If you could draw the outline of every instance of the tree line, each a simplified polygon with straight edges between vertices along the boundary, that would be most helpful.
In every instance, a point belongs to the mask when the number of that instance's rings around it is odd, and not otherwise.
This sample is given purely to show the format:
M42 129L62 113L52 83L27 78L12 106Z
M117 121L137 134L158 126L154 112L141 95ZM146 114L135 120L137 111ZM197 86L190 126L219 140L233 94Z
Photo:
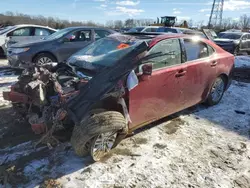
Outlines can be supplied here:
M91 26L102 27L106 27L114 29L119 29L125 27L144 26L149 25L154 22L153 21L152 19L128 19L124 21L118 20L110 20L105 23L107 24L94 23L96 22L90 21L85 21L87 22L79 21L73 21L65 20L54 17L45 17L41 15L35 16L33 16L25 14L19 13L7 12L3 14L0 14L0 27L11 26L9 25L27 24L31 24L47 26L57 29L62 29L67 27L80 26Z
M19 13L7 12L0 15L0 27L12 25L23 24L33 24L47 26L57 29L60 29L68 27L77 26L88 26L105 27L113 29L120 29L125 27L129 28L139 26L148 26L156 21L152 19L126 19L125 21L119 20L110 20L103 24L98 23L91 21L85 21L87 22L79 21L73 21L65 20L53 17L45 17L41 15L36 16L32 16L25 14ZM245 30L250 28L250 17L245 14L238 19L228 18L223 19L221 25L212 27L217 30L240 29L245 29ZM203 28L207 28L203 21L195 22L192 20L188 20L188 26L191 27Z

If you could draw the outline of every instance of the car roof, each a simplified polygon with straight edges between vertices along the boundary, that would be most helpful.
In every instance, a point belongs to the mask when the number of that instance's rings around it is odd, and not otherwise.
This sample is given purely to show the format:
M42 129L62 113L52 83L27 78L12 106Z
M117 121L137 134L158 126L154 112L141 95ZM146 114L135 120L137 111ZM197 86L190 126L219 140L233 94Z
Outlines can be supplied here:
M106 28L99 27L89 26L75 26L73 27L68 27L64 29L73 29L71 30L78 29L98 29L103 30L116 32L114 30Z
M144 33L125 33L122 35L131 35L136 37L136 39L141 40L151 39L150 46L150 47L154 46L154 45L162 40L174 38L181 38L183 37L193 39L191 38L195 37L194 35L190 35L179 33L173 33L155 32L148 32ZM199 41L205 42L211 45L211 44L208 40L201 37L200 37Z
M18 24L20 25L15 25L13 26L17 28L24 27L37 27L50 29L56 31L56 29L51 28L51 27L39 25L27 24Z
M159 28L159 26L145 26L145 28Z
M250 34L246 32L237 32L227 31L225 32L219 32L222 33L235 34L242 34L240 35L245 34Z

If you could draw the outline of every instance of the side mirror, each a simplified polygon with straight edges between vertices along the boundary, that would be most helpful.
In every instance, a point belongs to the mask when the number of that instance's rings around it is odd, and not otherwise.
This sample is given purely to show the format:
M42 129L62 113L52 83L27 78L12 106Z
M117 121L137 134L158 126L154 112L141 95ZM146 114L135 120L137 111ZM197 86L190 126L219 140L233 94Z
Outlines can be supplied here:
M148 76L152 75L153 66L150 62L150 64L144 64L142 67L142 71L143 75L148 75Z

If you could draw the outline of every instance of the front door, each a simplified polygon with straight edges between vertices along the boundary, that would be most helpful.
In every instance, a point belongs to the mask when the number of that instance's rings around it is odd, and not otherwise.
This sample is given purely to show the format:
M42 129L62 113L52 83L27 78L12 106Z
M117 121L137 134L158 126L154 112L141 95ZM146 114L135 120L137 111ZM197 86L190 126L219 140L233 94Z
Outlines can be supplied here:
M57 52L60 57L62 58L59 58L65 60L67 59L73 54L82 49L93 41L93 37L91 33L91 30L81 29L82 30L78 30L71 33L66 36L67 41L63 41L58 47L58 51Z
M137 87L136 87L129 92L129 111L132 122L130 129L138 127L142 124L152 121L179 111L181 103L180 98L181 92L179 81L182 74L181 55L180 41L177 39L167 39L159 42L154 46L149 51L147 55L158 54L157 57L154 57L143 62L143 64L149 64L149 63L153 65L153 70L152 74L149 78L145 80L141 80L140 77L141 76L140 71L138 77L140 81Z
M241 37L240 45L240 49L238 49L242 52L246 52L248 48L248 42L247 35L246 34Z
M31 39L32 31L32 27L22 27L24 28L19 28L7 34L8 39L7 44L8 47L12 45L13 44L20 42L25 42L29 41L30 37Z

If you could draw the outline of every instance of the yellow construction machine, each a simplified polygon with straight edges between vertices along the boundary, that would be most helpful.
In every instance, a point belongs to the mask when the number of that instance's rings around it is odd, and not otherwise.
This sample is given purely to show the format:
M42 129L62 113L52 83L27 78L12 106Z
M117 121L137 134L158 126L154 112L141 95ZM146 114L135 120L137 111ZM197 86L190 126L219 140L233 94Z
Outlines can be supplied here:
M177 21L177 17L173 16L165 16L161 17L161 19L160 21L158 17L157 20L158 21L153 24L150 25L154 26L158 26L171 27L175 27L173 26L184 28L188 28L188 24L186 20L184 20L181 24L177 25L176 23Z

